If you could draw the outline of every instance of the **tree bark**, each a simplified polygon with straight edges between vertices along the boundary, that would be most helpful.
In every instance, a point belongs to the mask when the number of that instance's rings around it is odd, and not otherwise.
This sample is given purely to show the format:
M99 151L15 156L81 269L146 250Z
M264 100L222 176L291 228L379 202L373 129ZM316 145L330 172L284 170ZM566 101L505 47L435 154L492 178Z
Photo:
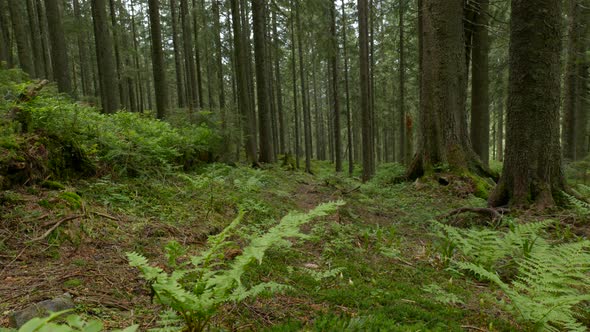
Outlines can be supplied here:
M253 23L256 78L256 85L258 104L258 110L260 151L259 162L270 163L274 162L272 132L270 116L270 101L268 87L268 73L266 59L266 42L264 26L266 22L264 13L266 4L264 0L252 0Z
M25 17L22 6L22 1L18 0L9 0L10 18L12 22L13 33L16 43L19 62L21 69L31 77L36 77L35 69L30 51L30 45L28 35L26 32L26 28L24 18Z
M417 152L408 171L408 178L414 179L436 171L438 165L446 165L451 171L459 173L469 172L481 175L489 175L488 171L472 149L467 128L466 103L467 78L463 26L463 0L456 0L441 2L437 0L422 0L421 21L422 39L421 43L420 112L420 131Z
M302 44L303 32L300 14L301 11L300 0L295 0L296 11L297 35L298 48L300 71L299 70L300 75L301 93L303 112L304 133L305 151L305 170L307 173L311 173L312 143L311 123L310 108L307 96L307 91L305 75L305 66L303 52L303 42Z
M0 36L0 62L5 62L9 69L13 67L12 52L12 41L10 31L10 19L8 13L9 12L8 7L7 0L0 0L0 29L1 27Z
M399 36L400 40L399 47L399 112L398 117L399 125L398 129L399 141L399 154L398 161L402 164L407 164L411 157L411 151L408 151L406 136L406 119L405 96L405 39L404 41L405 36L404 32L405 0L400 0L399 9Z
M332 87L333 126L334 147L335 161L335 166L336 172L342 172L342 152L340 118L339 84L339 70L338 66L339 48L336 27L336 0L332 0L330 9L331 25L330 25L332 44L330 55Z
M490 122L489 99L489 63L488 65L489 53L488 18L489 0L479 0L474 4L476 12L472 43L472 78L471 119L471 129L470 131L472 144L475 151L481 159L485 166L489 164L489 142L490 138L489 131Z
M362 156L363 166L362 181L368 181L374 174L373 162L374 158L374 141L371 128L372 127L370 89L369 49L368 14L368 0L358 0L359 32L359 43L360 53L359 57L360 79L360 103L362 122Z
M69 59L65 39L65 34L62 23L62 17L58 2L58 0L45 0L45 7L48 23L51 48L52 60L54 77L57 82L59 92L66 93L72 95L73 91L70 75Z
M342 10L342 30L343 46L344 68L345 95L346 99L347 132L348 163L348 172L351 177L354 170L354 160L352 124L352 118L350 104L349 72L349 64L347 44L347 17L345 9L345 4L344 0L342 0L341 6Z
M246 50L243 44L244 40L242 34L241 20L239 4L239 0L231 0L232 22L234 37L234 48L236 65L238 100L238 107L241 114L243 135L245 140L245 147L247 159L252 165L258 162L256 138L256 131L253 125L255 121L253 111L250 107L251 104L248 83L247 66L249 66Z
M507 205L521 207L534 206L541 209L556 205L558 194L566 189L563 175L559 139L559 121L561 61L561 11L562 5L560 0L545 0L539 1L513 0L510 27L510 68L507 125L506 156L502 174L499 182L489 199L489 205L493 207Z
M168 95L165 66L164 57L162 47L162 40L160 22L159 0L149 0L149 12L152 48L152 62L155 91L156 100L157 116L158 119L163 119L166 114L168 102Z
M120 100L119 91L117 88L117 79L113 49L113 41L109 30L107 17L105 0L92 0L92 11L93 15L96 49L96 53L100 85L103 112L108 114L113 113L120 108Z
M34 0L26 0L30 31L34 57L34 65L36 74L40 78L45 76L44 61L41 38L39 23L38 19L37 12Z
M183 73L181 49L180 43L178 36L178 24L177 7L176 0L170 0L171 25L172 29L172 37L174 53L175 65L176 83L177 99L177 103L178 107L182 108L186 106L186 100L185 102L186 92L183 80Z
M187 104L191 113L194 107L198 107L199 103L199 95L197 89L197 85L195 73L195 66L193 48L193 38L191 38L192 31L191 26L191 18L188 6L187 0L181 0L181 16L183 40L186 77L186 88Z

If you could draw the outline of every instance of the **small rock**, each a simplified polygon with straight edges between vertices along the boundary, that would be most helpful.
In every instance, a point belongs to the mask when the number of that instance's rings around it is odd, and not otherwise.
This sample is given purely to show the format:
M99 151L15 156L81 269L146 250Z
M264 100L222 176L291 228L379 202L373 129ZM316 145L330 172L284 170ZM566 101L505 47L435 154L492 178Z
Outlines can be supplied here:
M65 294L50 300L45 300L30 306L22 310L15 312L10 315L10 323L14 328L19 328L33 318L47 316L49 312L57 312L74 308L74 303L70 294L66 293Z

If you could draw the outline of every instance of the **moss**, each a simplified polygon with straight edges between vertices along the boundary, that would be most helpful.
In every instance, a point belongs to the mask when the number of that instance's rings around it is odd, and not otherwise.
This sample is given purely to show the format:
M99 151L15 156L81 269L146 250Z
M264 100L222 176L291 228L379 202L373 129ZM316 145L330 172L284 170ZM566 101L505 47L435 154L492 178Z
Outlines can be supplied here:
M66 202L72 209L80 209L82 205L82 201L81 197L77 194L73 192L64 192L59 195L59 198Z
M63 283L63 287L66 288L74 288L79 287L83 285L83 281L79 279L75 278L67 280Z
M59 182L55 181L48 180L41 182L41 187L52 190L64 190L65 188L65 186Z
M487 200L490 194L490 192L493 188L494 184L485 178L474 175L471 173L465 173L464 175L469 178L472 182L474 187L474 193L473 191L474 196Z

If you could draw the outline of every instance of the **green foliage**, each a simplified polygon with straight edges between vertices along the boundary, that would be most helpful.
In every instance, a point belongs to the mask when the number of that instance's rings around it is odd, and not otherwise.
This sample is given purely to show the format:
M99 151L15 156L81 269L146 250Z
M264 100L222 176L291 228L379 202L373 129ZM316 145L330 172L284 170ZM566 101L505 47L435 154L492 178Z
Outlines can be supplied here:
M300 230L300 226L316 218L333 212L343 202L338 202L320 205L308 213L291 213L284 217L280 223L271 228L265 233L253 238L237 257L230 262L224 261L224 250L232 244L228 238L238 235L237 229L243 217L243 212L219 234L209 237L207 249L198 255L190 257L190 262L176 263L177 259L183 252L176 243L167 246L168 261L177 267L172 273L168 274L163 269L149 265L148 260L139 253L127 253L131 265L139 268L143 277L150 283L158 302L170 309L162 314L160 323L162 327L168 328L184 324L188 331L203 331L222 304L233 301L240 302L250 297L254 297L265 291L276 292L287 289L287 287L273 282L265 282L253 285L244 284L242 277L247 271L252 262L261 263L267 250L276 245L291 245L287 239L306 237Z
M579 199L564 192L561 194L564 195L568 202L578 214L583 215L590 215L590 204L587 203ZM580 187L584 188L586 186L580 185Z
M447 304L463 304L463 302L457 295L448 292L441 287L437 284L430 284L421 288L426 292L432 295L434 300L440 303Z
M453 244L461 254L460 258L453 262L455 266L496 284L511 300L503 304L509 311L518 312L523 320L534 323L539 330L548 331L586 331L585 327L578 321L577 306L582 302L590 300L590 241L584 240L572 243L552 244L541 236L542 230L555 222L549 220L541 222L524 224L511 224L508 232L475 229L467 230L435 223L438 236ZM507 282L502 276L508 266L516 272Z
M112 115L100 114L96 109L80 103L75 103L68 98L57 94L50 88L43 89L39 95L30 101L19 105L20 111L26 119L26 124L19 129L17 119L12 119L8 113L9 107L0 109L0 152L10 153L37 160L58 177L66 177L82 173L89 174L96 172L96 167L101 168L101 173L110 173L134 176L165 173L175 168L190 168L202 161L211 161L210 154L214 154L220 146L220 137L208 125L184 124L175 127L168 123L154 119L144 114L121 112ZM30 82L20 83L5 70L0 70L0 91L5 90L12 101ZM26 135L26 140L18 139L19 135ZM20 134L21 128L26 132ZM7 158L1 157L0 162Z
M10 331L19 332L98 332L103 331L103 325L100 321L96 320L85 321L83 318L77 315L69 315L65 320L64 324L57 323L53 322L70 310L65 311L57 312L43 318L34 318L27 322L19 330L8 330L0 328L0 332L12 332ZM111 330L114 332L134 332L138 330L137 324L121 330Z

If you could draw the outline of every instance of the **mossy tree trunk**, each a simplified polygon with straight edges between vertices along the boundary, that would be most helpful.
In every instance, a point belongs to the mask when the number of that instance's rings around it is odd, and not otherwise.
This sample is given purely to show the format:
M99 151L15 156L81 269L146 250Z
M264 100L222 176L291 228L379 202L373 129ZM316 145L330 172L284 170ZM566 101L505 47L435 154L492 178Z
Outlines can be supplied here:
M437 165L444 165L454 172L461 173L469 172L479 175L489 175L488 171L472 148L467 127L466 105L467 71L465 43L463 24L463 0L440 1L436 0L423 0L421 15L422 40L421 45L420 110L420 131L417 152L408 170L408 178L415 179L434 171Z
M561 0L542 0L538 1L520 0L513 0L511 18L509 90L507 117L507 128L505 161L501 178L489 199L489 204L494 207L506 205L521 207L534 206L541 209L554 206L559 193L566 189L562 170L561 151L559 139L560 84L561 70Z

